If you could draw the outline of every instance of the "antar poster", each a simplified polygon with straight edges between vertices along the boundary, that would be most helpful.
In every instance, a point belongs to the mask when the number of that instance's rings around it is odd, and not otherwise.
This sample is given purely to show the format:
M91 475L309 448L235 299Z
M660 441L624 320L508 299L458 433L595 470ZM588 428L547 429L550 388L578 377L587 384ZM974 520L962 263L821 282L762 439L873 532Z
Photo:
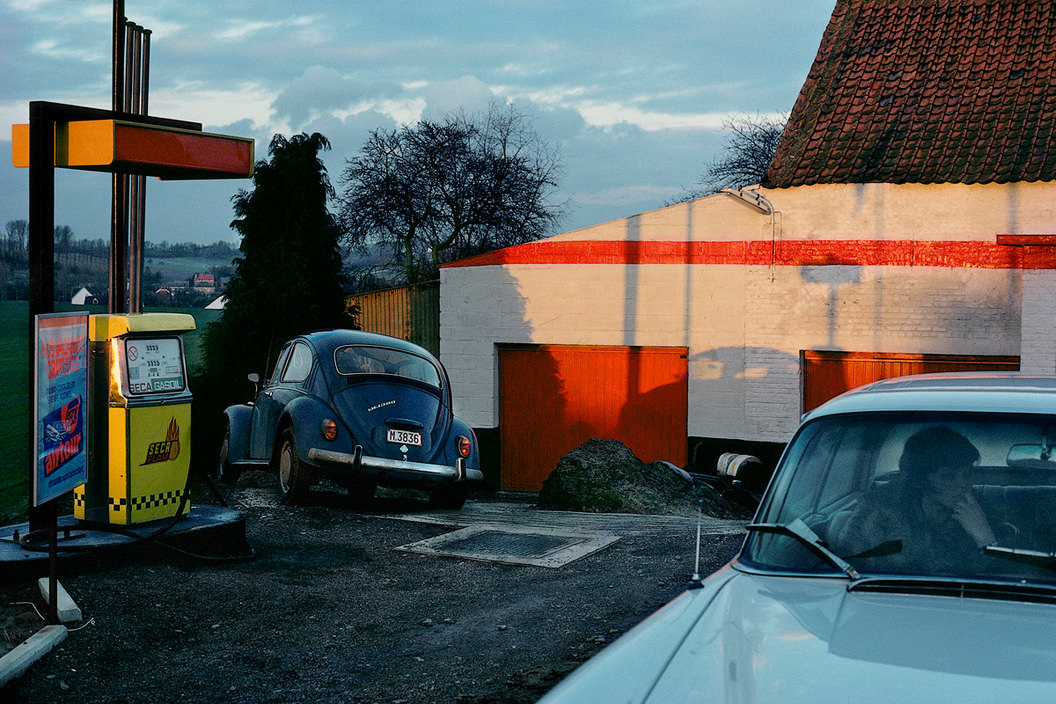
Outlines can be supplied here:
M43 314L36 317L34 364L35 370L34 406L36 411L34 427L35 466L33 476L33 505L38 506L71 491L86 482L88 459L87 434L88 384L88 315L84 313Z

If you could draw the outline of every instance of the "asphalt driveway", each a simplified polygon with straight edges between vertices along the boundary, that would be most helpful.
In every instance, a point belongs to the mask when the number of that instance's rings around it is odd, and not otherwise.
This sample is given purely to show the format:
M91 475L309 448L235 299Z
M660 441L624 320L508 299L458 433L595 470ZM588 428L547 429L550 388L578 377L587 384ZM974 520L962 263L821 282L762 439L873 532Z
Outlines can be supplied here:
M696 522L682 517L581 514L536 510L532 503L488 494L475 495L461 511L433 511L414 493L393 493L379 498L369 511L354 510L338 492L315 491L308 505L294 508L279 506L270 487L243 479L228 500L246 516L247 538L257 557L245 562L203 562L157 549L119 558L104 558L64 571L60 580L84 612L85 623L23 676L0 690L5 702L400 702L407 704L450 702L532 703L568 672L680 592L693 571ZM705 519L701 570L711 572L726 562L740 544L742 523ZM36 599L35 585L23 582L3 586L4 603ZM195 496L213 500L201 486Z

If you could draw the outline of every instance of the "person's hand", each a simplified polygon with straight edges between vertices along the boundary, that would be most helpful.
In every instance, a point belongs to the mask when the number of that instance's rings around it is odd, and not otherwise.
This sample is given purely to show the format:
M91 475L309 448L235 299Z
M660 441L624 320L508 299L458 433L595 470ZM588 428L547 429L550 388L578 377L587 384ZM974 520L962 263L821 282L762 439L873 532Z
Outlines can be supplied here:
M980 548L995 543L996 538L989 525L984 512L971 493L964 496L953 508L953 516Z

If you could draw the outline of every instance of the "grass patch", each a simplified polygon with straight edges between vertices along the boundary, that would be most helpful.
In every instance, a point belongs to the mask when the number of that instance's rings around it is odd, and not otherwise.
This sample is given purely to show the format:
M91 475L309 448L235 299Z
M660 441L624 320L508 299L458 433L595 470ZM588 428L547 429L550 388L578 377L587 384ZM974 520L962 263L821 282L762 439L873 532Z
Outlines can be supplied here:
M0 524L15 522L25 515L31 489L31 466L32 438L29 424L31 413L29 394L30 374L30 325L28 301L0 301L0 380L0 415L4 422L0 424L0 457L5 458L0 464ZM209 323L218 318L221 311L198 309L148 309L148 312L177 312L191 314L195 319L197 329L183 336L189 374L193 375L202 363L201 334ZM106 313L104 306L73 306L69 304L56 304L57 312L87 310L91 313Z

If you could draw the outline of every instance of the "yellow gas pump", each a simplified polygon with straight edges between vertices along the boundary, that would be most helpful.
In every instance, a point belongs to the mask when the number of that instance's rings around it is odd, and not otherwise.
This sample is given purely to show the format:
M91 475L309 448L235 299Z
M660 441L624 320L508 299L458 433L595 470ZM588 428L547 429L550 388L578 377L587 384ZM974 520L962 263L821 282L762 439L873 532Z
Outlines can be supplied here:
M74 490L74 516L80 520L126 525L175 516L185 496L190 465L191 394L188 386L182 334L195 329L194 317L186 314L161 313L92 315L89 322L90 370L88 395L92 422L87 483Z

